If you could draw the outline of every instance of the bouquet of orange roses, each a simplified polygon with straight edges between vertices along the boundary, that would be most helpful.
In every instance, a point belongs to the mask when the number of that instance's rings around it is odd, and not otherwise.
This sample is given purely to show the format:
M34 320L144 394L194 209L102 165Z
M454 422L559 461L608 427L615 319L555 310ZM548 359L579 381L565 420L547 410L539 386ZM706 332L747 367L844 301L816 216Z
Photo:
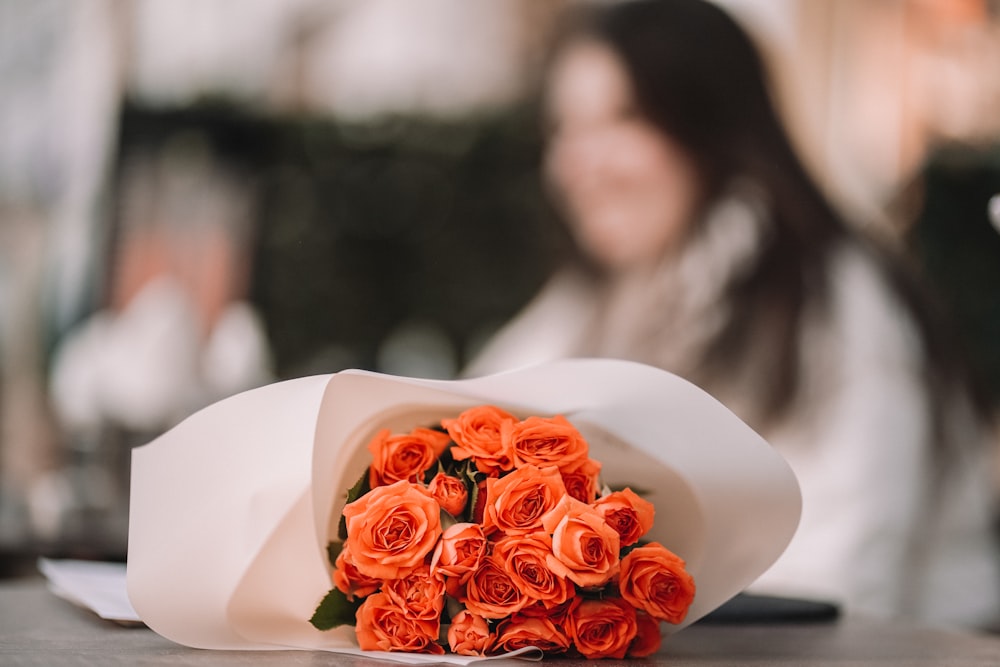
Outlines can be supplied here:
M519 418L493 405L475 406L434 426L397 434L383 428L367 445L373 460L362 478L349 490L336 542L328 544L333 584L309 621L320 630L354 624L360 649L441 654L447 649L458 654L480 656L501 654L533 647L547 654L567 654L593 658L642 657L660 649L660 622L681 624L696 592L683 560L659 543L642 544L641 538L654 524L654 506L629 488L613 491L600 484L601 463L590 458L586 438L563 416Z

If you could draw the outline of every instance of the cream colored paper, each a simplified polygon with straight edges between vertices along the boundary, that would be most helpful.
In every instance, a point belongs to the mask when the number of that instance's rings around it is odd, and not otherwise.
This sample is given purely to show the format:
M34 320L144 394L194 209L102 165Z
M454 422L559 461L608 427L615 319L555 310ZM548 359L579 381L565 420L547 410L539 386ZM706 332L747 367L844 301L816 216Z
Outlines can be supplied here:
M346 492L368 466L367 440L380 428L406 429L428 424L477 404L493 403L521 416L563 414L584 433L610 487L628 485L645 492L656 507L656 521L648 539L659 541L686 559L698 593L683 625L662 627L670 633L694 622L747 586L779 557L793 535L800 515L800 493L792 471L768 444L707 393L673 375L638 363L578 358L481 378L457 381L424 380L353 371L293 380L246 392L206 408L151 443L134 451L128 563L128 595L141 618L158 633L183 645L221 649L312 649L357 651L351 627L320 633L307 620L331 584L324 546L335 531ZM378 657L413 663L428 661L432 656L379 653ZM465 664L476 658L436 655L432 661Z

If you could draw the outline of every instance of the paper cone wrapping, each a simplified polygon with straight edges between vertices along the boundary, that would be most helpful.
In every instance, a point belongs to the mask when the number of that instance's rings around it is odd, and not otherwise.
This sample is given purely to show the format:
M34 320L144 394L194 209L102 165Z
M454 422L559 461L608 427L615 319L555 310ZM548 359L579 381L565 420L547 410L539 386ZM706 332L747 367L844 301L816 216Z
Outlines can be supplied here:
M650 366L615 360L579 359L562 361L481 378L453 381L402 378L355 370L288 381L245 392L205 408L133 454L127 579L129 596L140 617L156 632L183 645L216 649L315 649L357 651L353 627L320 632L307 622L332 583L325 547L334 535L348 490L370 464L367 442L381 427L401 431L432 424L474 405L494 404L522 417L564 414L590 442L590 457L603 463L602 481L612 487L630 486L656 505L655 524L645 539L660 542L684 559L698 589L685 621L679 626L662 625L665 632L677 631L705 615L750 584L781 555L797 527L802 503L796 479L785 461L760 437L714 398L683 379ZM393 653L378 655L412 663L443 658Z

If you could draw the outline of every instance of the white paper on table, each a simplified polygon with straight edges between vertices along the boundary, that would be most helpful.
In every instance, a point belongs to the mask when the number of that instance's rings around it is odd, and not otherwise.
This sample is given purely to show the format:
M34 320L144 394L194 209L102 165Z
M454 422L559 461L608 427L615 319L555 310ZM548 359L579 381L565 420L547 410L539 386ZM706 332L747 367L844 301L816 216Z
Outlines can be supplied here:
M56 595L78 605L91 610L102 618L124 624L137 624L142 622L131 604L126 591L126 566L122 563L100 562L66 559L39 558L38 563L39 571L46 577L50 591Z
M602 481L613 487L626 485L646 491L657 512L654 526L646 538L663 544L686 560L698 592L683 624L662 626L667 633L679 630L707 614L751 583L782 554L798 524L801 502L797 481L785 461L758 435L712 397L685 380L661 370L631 362L600 359L565 360L481 378L453 381L402 378L355 370L282 382L246 392L205 408L133 454L128 565L128 594L140 617L156 632L183 645L220 649L307 649L358 651L351 626L320 632L307 622L331 584L325 546L336 530L346 493L371 462L366 443L380 429L407 430L432 423L478 404L494 404L520 416L563 414L589 440L591 457L602 462ZM478 658L365 652L381 658L406 662L472 662Z

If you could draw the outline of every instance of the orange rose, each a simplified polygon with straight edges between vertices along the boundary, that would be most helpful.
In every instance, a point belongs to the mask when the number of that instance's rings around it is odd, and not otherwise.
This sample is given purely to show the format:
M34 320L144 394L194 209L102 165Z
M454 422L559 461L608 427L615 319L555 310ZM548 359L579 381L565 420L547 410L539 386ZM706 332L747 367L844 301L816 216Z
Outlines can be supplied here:
M614 492L594 502L593 506L620 535L622 546L629 546L636 543L653 526L655 509L653 504L637 495L631 489L627 488L621 491Z
M568 579L553 572L548 563L553 559L551 538L548 534L539 532L523 536L508 536L496 542L494 554L503 562L507 572L523 593L533 601L543 602L547 608L554 608L563 603L575 593L575 589Z
M471 408L463 412L456 419L445 419L440 422L456 444L451 451L453 457L457 460L473 458L479 471L488 474L496 474L510 470L514 467L510 455L510 434L512 426L518 421L516 417L495 406L485 405Z
M530 602L506 571L502 562L495 556L489 556L483 560L480 566L467 581L464 594L459 601L464 603L467 609L472 612L489 619L497 619L506 617L518 611Z
M483 521L484 530L488 534L500 530L507 534L523 534L537 530L540 526L542 517L554 507L566 493L559 471L555 466L540 468L533 465L526 465L501 478L488 478Z
M430 568L426 565L421 565L405 577L386 581L383 590L395 603L417 619L439 619L445 603L445 586L442 577L431 575Z
M541 650L546 654L562 653L567 651L572 643L564 631L548 618L537 616L525 616L516 614L498 623L492 653L501 653L514 651L526 647L535 647Z
M423 481L424 474L435 463L450 441L450 437L445 433L425 428L417 428L408 434L393 434L387 429L381 430L369 443L368 448L372 455L373 459L369 469L369 483L372 488L390 484L402 480L413 482Z
M439 472L428 485L428 489L438 502L442 509L454 517L460 516L465 509L468 498L468 491L464 483L459 479Z
M356 634L361 650L396 651L435 654L439 655L445 653L443 647L437 643L440 627L439 619L431 620L413 618L406 609L398 606L387 593L375 593L367 598L358 610L356 616Z
M431 573L459 579L463 584L479 566L487 551L487 543L481 525L473 523L458 523L447 528L443 533L435 548L430 567Z
M493 640L488 624L484 618L466 610L462 610L452 618L447 634L448 644L451 651L456 654L462 655L483 656Z
M552 535L552 547L555 558L564 570L556 568L556 573L568 577L582 588L602 586L618 573L620 541L619 535L594 508L566 495L561 502L542 519L544 529Z
M574 470L588 459L588 444L575 427L562 416L547 418L534 416L514 425L511 437L511 451L515 467L519 468L526 465L545 466L556 466L561 470Z
M613 658L622 659L637 634L636 610L627 602L619 598L587 599L575 608L570 616L569 631L570 636L577 649L585 657L589 659Z
M348 532L347 546L359 572L369 578L394 579L405 575L424 562L424 558L433 550L441 534L439 505L424 487L404 481L399 481L391 485L377 487L345 507L343 512Z
M657 542L632 549L622 561L619 585L622 597L635 607L645 611L655 618L675 624L682 622L695 595L695 582L687 571L683 560Z
M540 601L536 601L526 606L518 613L523 616L542 616L549 619L558 626L566 625L568 615L581 599L575 596L571 596L566 601L561 604L553 606Z
M382 579L368 577L359 572L350 554L350 547L345 543L335 562L335 569L332 575L334 585L345 594L348 599L352 600L356 597L365 597L379 590L382 584Z
M636 613L637 629L637 634L626 654L631 657L646 657L659 651L662 643L662 638L658 621L648 614L640 611Z
M598 495L599 489L599 475L601 468L601 463L589 458L573 470L562 469L561 474L569 495L585 503L592 503Z

